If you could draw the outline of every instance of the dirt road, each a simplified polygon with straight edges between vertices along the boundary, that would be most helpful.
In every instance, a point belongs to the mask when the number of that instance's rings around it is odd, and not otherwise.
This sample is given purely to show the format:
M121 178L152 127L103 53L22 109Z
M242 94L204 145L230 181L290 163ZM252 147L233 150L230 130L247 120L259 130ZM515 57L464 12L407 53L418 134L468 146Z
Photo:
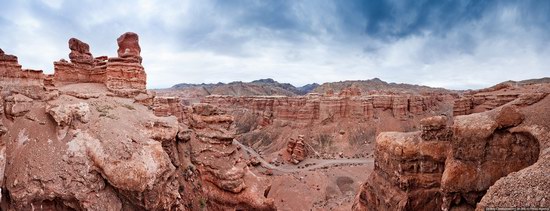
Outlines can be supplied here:
M276 166L270 163L265 160L253 149L249 147L244 145L237 140L233 140L233 143L240 147L251 155L256 157L260 162L263 167L277 171L286 173L290 173L303 171L307 171L333 165L346 164L371 164L375 161L373 158L353 159L307 159L303 161L298 165L292 165Z

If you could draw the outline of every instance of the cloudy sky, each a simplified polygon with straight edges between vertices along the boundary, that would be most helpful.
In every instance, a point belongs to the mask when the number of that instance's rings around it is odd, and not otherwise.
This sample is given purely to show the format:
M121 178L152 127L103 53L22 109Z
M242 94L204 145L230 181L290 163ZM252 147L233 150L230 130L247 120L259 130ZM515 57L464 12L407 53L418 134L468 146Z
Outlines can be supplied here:
M68 57L68 38L75 37L90 44L93 56L116 56L116 38L127 30L139 33L144 65L148 74L148 88L163 88L178 83L207 83L255 80L261 78L270 78L300 86L308 83L368 79L376 77L386 81L419 84L456 89L479 88L507 80L518 80L550 76L550 1L477 1L417 0L413 1L295 0L254 1L208 0L187 1L183 0L125 0L108 1L86 0L26 0L16 1L0 0L0 47L7 53L17 55L24 68L40 69L53 74L53 61Z

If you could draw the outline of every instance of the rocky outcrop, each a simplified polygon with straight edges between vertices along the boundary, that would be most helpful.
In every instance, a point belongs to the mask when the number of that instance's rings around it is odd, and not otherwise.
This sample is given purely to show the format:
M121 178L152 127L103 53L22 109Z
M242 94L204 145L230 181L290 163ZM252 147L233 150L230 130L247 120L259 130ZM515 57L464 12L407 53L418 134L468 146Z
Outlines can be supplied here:
M513 104L521 106L527 106L539 101L547 95L550 91L547 87L542 84L530 83L502 83L495 86L485 89L473 91L466 93L458 99L454 101L454 106L453 110L454 116L465 115L487 111L491 110L508 103L513 102Z
M353 210L469 210L499 207L544 207L549 205L538 195L546 195L548 191L530 191L539 187L545 187L548 183L540 179L550 170L541 148L550 146L544 140L548 133L548 127L541 127L547 121L548 117L537 117L536 113L548 108L543 102L535 103L543 98L547 94L534 94L523 91L513 100L507 98L499 103L508 102L503 106L497 107L485 112L456 116L451 127L445 127L449 120L444 116L436 116L420 120L422 132L403 133L389 132L381 133L377 138L375 153L375 169L357 196ZM512 199L520 196L524 201ZM513 192L529 194L521 196ZM515 185L516 182L530 185ZM455 115L457 106L455 101ZM528 206L522 202L529 202ZM512 96L506 94L500 96Z
M449 141L451 140L452 136L452 131L447 125L449 119L445 116L441 115L439 116L435 116L422 119L420 122L421 132L422 130L421 136L423 140Z
M197 136L192 136L190 141L192 162L197 166L202 178L205 182L203 187L211 202L213 209L220 210L225 210L234 208L248 210L273 210L275 209L273 200L263 197L265 190L268 190L269 184L261 179L253 175L248 169L246 160L242 160L238 154L237 147L232 143L235 133L233 122L233 117L213 106L208 104L194 104L190 109L190 127Z
M141 49L139 45L139 38L137 34L132 32L126 32L117 39L118 47L119 47L117 51L119 59L120 58L134 58L139 60L139 63L141 63L141 59L140 52L141 54Z
M69 55L71 62L76 63L83 63L92 64L93 62L93 57L91 53L90 52L90 48L88 44L81 41L75 38L71 38L68 42L69 42L69 48L71 51Z
M7 210L204 210L275 210L273 200L265 197L269 189L269 182L251 172L233 142L234 126L232 117L210 105L200 104L190 107L184 107L178 98L156 97L154 92L145 92L145 73L142 66L137 34L127 33L119 37L119 57L112 58L102 57L93 58L86 43L73 39L69 40L70 62L63 60L55 63L55 74L47 76L38 71L23 71L17 61L17 57L0 53L0 210ZM34 93L29 87L36 87L41 90Z
M127 32L119 37L117 40L119 48L118 51L118 57L108 59L105 78L105 84L109 90L121 95L128 96L135 96L140 93L142 93L146 88L146 74L142 65L141 66L142 59L140 55L141 49L140 50L138 35L131 32Z
M104 83L106 70L105 67L105 57L100 57L94 58L90 52L90 48L88 44L81 41L75 38L71 38L68 42L71 51L69 55L70 62L63 59L54 63L54 74L52 80L53 84L58 83L62 84L71 83Z
M44 97L44 75L42 71L38 70L22 69L22 66L18 62L18 60L16 56L5 54L1 48L0 51L0 84L2 92L7 93L15 92L30 97L34 99L38 99Z
M178 118L181 122L185 115L183 110L183 106L181 103L179 98L175 97L154 97L152 101L152 108L156 116L175 116Z
M497 180L513 172L523 169L537 161L539 153L538 141L530 134L514 132L511 128L521 123L524 117L515 107L505 106L491 112L479 113L456 117L453 126L454 139L451 143L451 152L446 162L445 171L442 178L443 209L449 209L453 207L469 207L473 209L490 186L494 184Z
M286 150L289 154L290 155L289 162L290 162L296 165L297 164L304 160L307 156L307 151L305 147L304 137L303 135L299 135L297 140L294 140L292 137L287 144L287 146Z
M310 95L303 97L245 97L223 96L213 95L205 97L201 102L231 108L247 109L259 114L269 113L272 118L287 120L306 122L323 122L349 118L366 120L374 118L378 118L377 114L385 110L391 109L393 116L398 119L405 120L415 115L422 114L430 110L435 110L439 109L439 104L446 95L432 94L428 95L377 95L359 96L353 95L342 97L331 97L316 95Z
M443 139L429 139L433 137L445 136L437 133L445 134L446 126L445 122L442 117L432 117L430 118L421 120L424 124L422 132L401 133L397 132L388 132L382 133L376 138L375 161L374 172L370 175L368 180L361 188L353 207L354 210L435 210L439 209L442 203L442 196L439 191L441 184L441 179L445 165L446 154L449 148L449 142Z
M16 95L11 95L6 97L5 100L5 113L8 118L12 118L22 116L29 112L33 105L33 99L30 98L26 96L19 94L14 94Z
M99 83L103 84L112 92L119 96L130 97L134 97L141 93L145 93L146 85L146 74L141 63L140 49L138 41L138 35L134 33L129 32L120 36L117 40L119 47L118 53L119 57L110 58L103 56L93 58L89 50L89 45L75 38L69 39L69 46L71 53L69 54L70 62L63 59L54 63L54 68L55 72L51 83L61 85L65 84L84 83Z

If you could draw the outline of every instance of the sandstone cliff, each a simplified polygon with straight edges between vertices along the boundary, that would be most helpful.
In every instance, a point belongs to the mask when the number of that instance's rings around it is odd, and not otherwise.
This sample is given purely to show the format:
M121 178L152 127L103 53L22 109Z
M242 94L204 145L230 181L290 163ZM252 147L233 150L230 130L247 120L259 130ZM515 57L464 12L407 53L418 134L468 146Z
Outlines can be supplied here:
M382 111L390 110L396 119L406 120L413 115L421 114L438 107L440 102L449 97L448 95L436 93L421 95L398 94L390 95L375 95L361 96L360 92L356 91L344 91L340 96L334 97L319 95L311 95L300 97L278 97L274 96L248 97L221 96L215 95L205 97L201 102L232 108L242 108L277 119L310 122L330 121L334 119L371 119L378 118L377 114Z
M448 128L439 123L435 117L421 121L422 132L402 133L382 133L378 136L375 154L375 169L357 196L353 210L468 210L501 207L549 207L550 203L543 197L550 194L544 187L548 187L549 162L547 153L549 132L548 115L542 114L548 107L550 88L547 84L527 84L516 87L493 89L477 92L469 97L471 105L481 106L478 114L462 115L464 99L455 102L455 117L452 125Z

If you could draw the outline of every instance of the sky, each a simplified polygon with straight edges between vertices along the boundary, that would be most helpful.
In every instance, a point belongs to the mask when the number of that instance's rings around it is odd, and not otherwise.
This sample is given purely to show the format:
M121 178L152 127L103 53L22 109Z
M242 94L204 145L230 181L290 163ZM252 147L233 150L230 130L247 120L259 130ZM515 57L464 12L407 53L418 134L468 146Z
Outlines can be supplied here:
M210 83L254 80L266 77L300 86L304 84L377 78L390 82L407 83L454 89L473 89L487 87L506 80L520 80L550 76L550 1L541 0L537 1L477 0L468 1L452 0L379 1L333 0L264 0L260 1L218 0L119 0L109 1L87 0L0 0L0 46L6 53L16 55L24 68L40 69L53 74L53 61L69 57L68 41L72 36L88 43L94 56L116 56L117 45L116 38L129 30L139 34L148 88L166 88L178 83Z

